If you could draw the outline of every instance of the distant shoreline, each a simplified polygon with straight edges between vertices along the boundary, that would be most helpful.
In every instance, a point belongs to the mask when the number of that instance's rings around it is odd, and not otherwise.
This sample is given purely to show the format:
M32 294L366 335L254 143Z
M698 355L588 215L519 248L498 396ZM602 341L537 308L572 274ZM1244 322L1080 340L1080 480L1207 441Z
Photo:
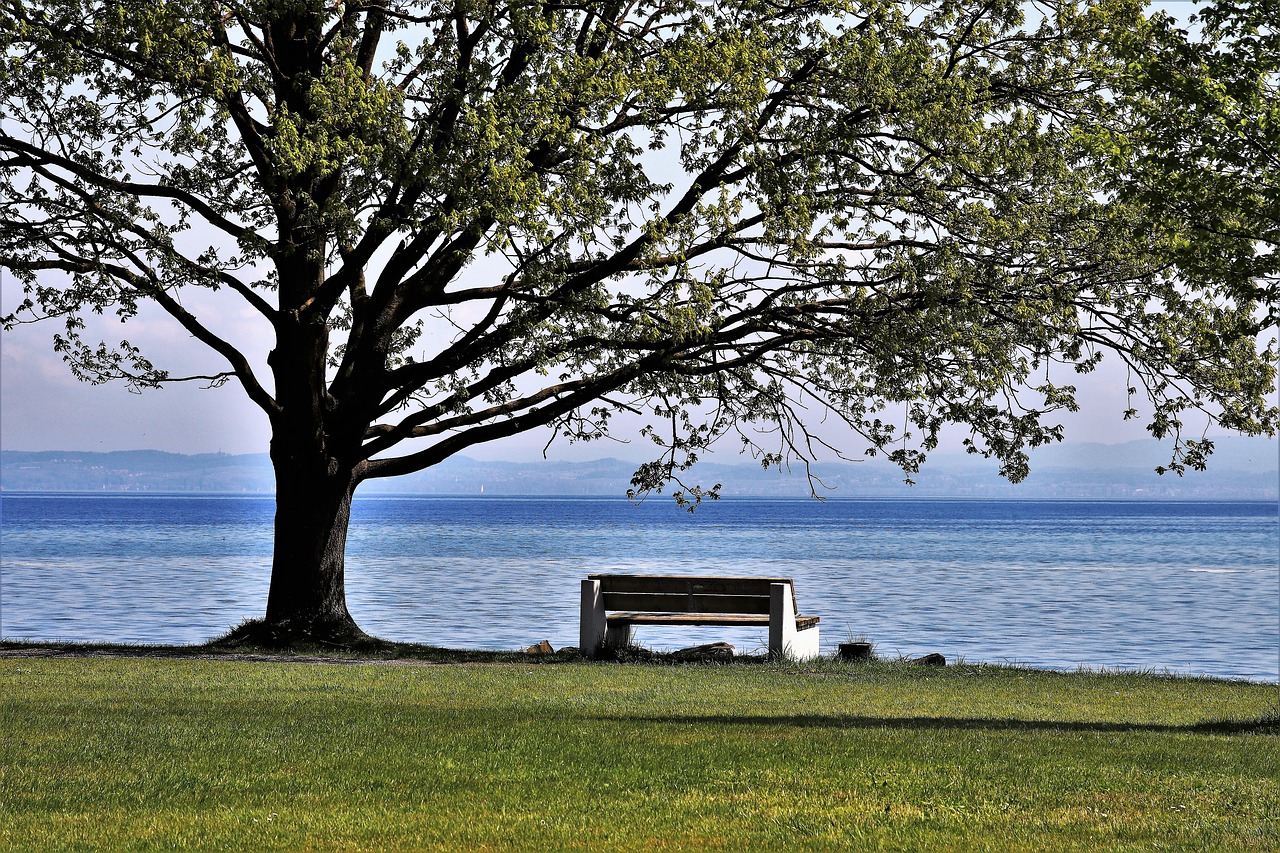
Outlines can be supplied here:
M1017 485L999 477L994 461L953 453L935 453L907 487L902 472L881 458L852 462L818 462L811 465L815 488L824 498L941 498L987 500L1280 500L1280 442L1266 438L1219 437L1207 471L1157 475L1153 469L1168 462L1169 445L1151 440L1112 445L1096 444L1061 445L1042 449L1033 454L1031 476ZM272 495L274 476L268 454L180 454L149 450L98 452L67 450L41 451L0 450L0 487L4 492L202 494ZM637 463L613 458L584 461L485 461L458 455L415 475L362 483L360 497L379 495L521 497L624 497ZM734 455L725 463L710 455L687 473L686 482L707 487L720 483L724 497L809 498L811 486L799 464L787 472L769 469Z
M1212 498L1156 497L1139 496L1125 497L1076 497L1010 496L988 497L907 494L903 495L850 495L824 496L822 502L885 502L900 501L1008 503L1117 503L1130 504L1147 503L1174 504L1178 503L1277 504L1275 498L1220 497ZM161 491L120 489L86 490L16 490L0 486L0 496L24 498L30 497L139 498L275 499L275 492L252 492L188 490L184 491ZM354 497L354 501L405 500L444 501L470 500L495 502L528 500L551 501L607 501L637 503L621 495L595 494L465 494L394 492L358 493ZM721 497L717 502L807 502L818 500L810 496L782 495L730 494ZM671 496L664 494L648 497L647 501L668 501Z

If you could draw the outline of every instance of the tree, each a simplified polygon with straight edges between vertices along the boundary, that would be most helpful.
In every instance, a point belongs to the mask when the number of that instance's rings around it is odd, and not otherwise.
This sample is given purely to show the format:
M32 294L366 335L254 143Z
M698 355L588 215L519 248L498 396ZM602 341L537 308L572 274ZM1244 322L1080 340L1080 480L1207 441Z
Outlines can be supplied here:
M1127 106L1106 34L1145 25L1133 2L1037 4L1029 22L1015 0L818 0L638 0L628 3L531 0L0 1L0 264L22 279L28 299L6 324L61 318L55 345L79 378L149 387L176 381L237 382L270 419L276 483L275 552L264 626L276 638L359 639L345 603L343 561L351 498L360 482L421 470L479 443L548 425L570 441L603 438L619 410L645 415L657 458L635 472L636 493L676 481L679 500L694 502L716 490L679 486L680 474L716 439L736 440L767 465L810 459L822 442L811 421L831 413L912 474L948 422L969 426L968 449L997 459L1011 480L1026 474L1027 449L1062 438L1052 413L1077 407L1069 370L1089 372L1107 352L1122 356L1152 406L1152 433L1176 437L1173 465L1201 464L1205 445L1181 440L1181 414L1190 408L1246 433L1273 431L1277 412L1267 403L1275 355L1254 342L1272 324L1249 273L1229 269L1187 278L1170 258L1193 237L1189 215L1115 188L1116 163L1137 156L1107 150ZM131 344L85 341L85 314L112 310L126 321L153 302L219 360L204 376L172 376ZM253 309L271 326L274 346L263 367L182 301L195 290Z
M1191 223L1187 237L1174 243L1174 256L1182 274L1209 288L1212 282L1248 282L1256 290L1250 295L1268 314L1268 326L1274 326L1280 306L1280 128L1280 21L1267 5L1214 0L1188 20L1199 31L1194 36L1166 15L1157 15L1136 29L1110 32L1108 42L1117 61L1111 84L1123 95L1123 119L1098 136L1113 153L1110 189L1147 212L1149 228L1161 228L1161 222Z

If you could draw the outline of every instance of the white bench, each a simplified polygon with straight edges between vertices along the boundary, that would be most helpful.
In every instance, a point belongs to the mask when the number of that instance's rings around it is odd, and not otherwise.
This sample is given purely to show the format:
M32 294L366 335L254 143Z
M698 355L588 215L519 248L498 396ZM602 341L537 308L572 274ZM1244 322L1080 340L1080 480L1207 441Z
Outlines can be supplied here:
M581 583L580 651L592 659L630 644L633 625L683 626L767 626L769 630L769 655L805 661L819 656L819 617L799 615L792 578L701 577L689 576L592 574Z

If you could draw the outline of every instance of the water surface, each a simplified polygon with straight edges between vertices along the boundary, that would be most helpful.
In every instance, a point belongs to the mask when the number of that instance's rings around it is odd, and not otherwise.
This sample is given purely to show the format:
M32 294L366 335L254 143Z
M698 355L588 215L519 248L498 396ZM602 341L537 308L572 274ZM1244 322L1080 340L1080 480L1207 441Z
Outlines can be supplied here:
M640 505L606 499L376 497L356 500L348 551L348 601L354 617L369 632L392 639L463 648L511 649L548 638L555 647L577 644L579 579L596 571L793 576L802 611L822 616L823 647L865 635L883 655L942 653L952 659L1042 666L1141 669L1274 681L1280 678L1280 531L1275 504L1218 502L887 500L722 500L689 514L660 499ZM50 495L5 493L0 508L0 636L12 639L169 643L201 642L263 611L271 554L272 498L198 495ZM655 649L725 639L747 652L764 649L767 629L638 629L637 640Z

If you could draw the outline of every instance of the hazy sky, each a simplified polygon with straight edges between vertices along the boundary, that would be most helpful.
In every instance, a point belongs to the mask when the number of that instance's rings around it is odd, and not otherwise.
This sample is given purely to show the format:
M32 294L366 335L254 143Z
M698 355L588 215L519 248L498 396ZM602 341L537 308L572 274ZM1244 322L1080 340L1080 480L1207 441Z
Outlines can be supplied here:
M242 453L265 452L270 434L264 414L251 404L235 382L211 391L187 384L132 395L123 385L89 386L74 379L50 345L58 325L45 323L0 334L0 447L13 450L115 450L148 448L187 453L213 452ZM1068 441L1118 442L1147 436L1139 422L1123 422L1125 376L1111 358L1094 376L1077 378L1085 411L1066 420ZM128 339L173 373L219 370L218 361L174 324L156 312L123 326L106 320L98 335L109 341ZM549 435L543 431L467 451L476 458L526 459L540 455ZM637 441L627 445L607 442L571 447L560 442L547 452L552 458L643 457L647 448ZM239 341L246 332L257 337L260 356L269 348L264 330L255 330L253 314L232 299L219 302L219 324ZM0 272L0 314L10 311L21 298L20 289L9 274ZM1191 10L1191 3L1157 3L1181 17ZM731 461L734 448L729 445L717 460ZM846 446L861 449L858 442Z

